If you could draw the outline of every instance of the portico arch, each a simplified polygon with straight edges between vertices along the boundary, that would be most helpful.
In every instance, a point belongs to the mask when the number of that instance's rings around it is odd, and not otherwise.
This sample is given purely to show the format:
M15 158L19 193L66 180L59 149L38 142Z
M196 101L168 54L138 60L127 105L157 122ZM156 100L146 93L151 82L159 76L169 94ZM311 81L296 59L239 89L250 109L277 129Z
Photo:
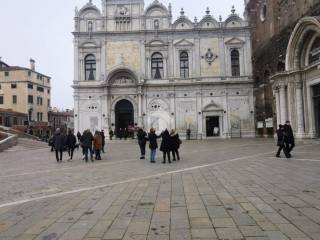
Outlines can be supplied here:
M308 60L308 55L313 44L317 37L320 37L320 22L319 17L305 17L300 20L294 29L289 41L287 48L286 61L286 71L298 70L308 65L309 61Z

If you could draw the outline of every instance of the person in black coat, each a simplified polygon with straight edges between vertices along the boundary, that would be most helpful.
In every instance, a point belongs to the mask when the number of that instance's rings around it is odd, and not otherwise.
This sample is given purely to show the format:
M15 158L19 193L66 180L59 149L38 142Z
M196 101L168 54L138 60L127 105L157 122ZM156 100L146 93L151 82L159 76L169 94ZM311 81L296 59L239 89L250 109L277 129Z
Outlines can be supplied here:
M171 163L170 156L170 152L172 151L173 147L172 140L170 136L169 131L166 129L162 134L162 140L160 148L160 152L161 150L163 153L163 162L165 165L166 161L166 156L168 159L169 164Z
M104 131L103 129L100 133L100 134L102 138L102 148L101 150L104 154L105 152L105 136Z
M288 139L287 134L283 125L279 125L279 127L277 131L277 146L279 147L277 153L276 152L276 157L280 157L280 154L283 149L284 155L285 153L286 158L290 158L290 155L288 151Z
M154 129L152 128L151 128L149 133L148 136L147 140L149 141L150 155L150 161L151 163L155 163L156 151L157 147L158 149L157 139L161 137L161 135L159 136L157 136Z
M70 158L71 161L73 159L73 155L77 140L75 135L74 135L72 130L69 130L66 141L66 144L68 148L68 154Z
M140 148L140 152L141 154L140 159L145 159L145 152L147 137L147 133L141 128L140 127L137 133L138 143Z
M56 132L53 138L53 143L56 155L56 158L57 162L62 162L62 157L64 148L66 144L66 138L64 134L63 135L58 127L56 130Z
M295 141L292 128L290 124L290 121L286 121L285 125L284 126L285 131L287 135L288 141L288 153L290 154L293 149L295 146Z
M171 137L172 145L172 149L173 161L180 160L179 150L181 142L179 135L175 130L171 130L170 137Z
M89 129L87 130L85 130L83 134L81 139L81 143L84 149L85 157L85 161L88 162L88 152L90 152L91 161L93 162L93 150L92 146L94 138L93 135Z

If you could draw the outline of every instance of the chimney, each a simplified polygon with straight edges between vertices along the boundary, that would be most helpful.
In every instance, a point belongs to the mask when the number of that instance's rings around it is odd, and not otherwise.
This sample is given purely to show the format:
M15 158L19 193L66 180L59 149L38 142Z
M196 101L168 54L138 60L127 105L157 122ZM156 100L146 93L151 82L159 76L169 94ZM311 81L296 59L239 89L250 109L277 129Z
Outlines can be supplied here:
M35 60L31 59L30 60L30 69L34 71L35 71Z

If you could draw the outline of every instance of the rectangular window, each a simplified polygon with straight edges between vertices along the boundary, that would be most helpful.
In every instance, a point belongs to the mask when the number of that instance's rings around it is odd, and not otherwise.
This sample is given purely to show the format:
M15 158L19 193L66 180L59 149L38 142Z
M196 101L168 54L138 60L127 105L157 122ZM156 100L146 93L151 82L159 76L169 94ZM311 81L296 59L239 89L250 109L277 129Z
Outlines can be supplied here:
M0 85L0 90L1 88L1 83Z
M18 121L17 117L14 117L13 120L13 125L18 125Z
M33 96L32 95L28 95L28 102L29 104L33 104Z
M40 79L41 81L43 77L40 75Z
M13 94L12 99L13 104L17 104L17 97L18 96L14 95Z
M40 79L40 75L38 73L37 75L37 79L39 80Z
M38 122L42 122L43 120L43 113L39 112L37 112L37 120Z
M33 84L28 84L28 89L33 89Z
M42 92L44 92L44 88L42 87L37 87L37 91Z
M14 89L18 88L17 87L17 84L11 84L11 88Z
M50 94L50 89L49 90L48 88L47 93Z
M5 71L7 72L4 72L4 73L6 77L9 76L9 72Z
M28 75L30 78L31 74L31 71L28 71Z
M4 104L4 97L2 96L0 96L0 104Z
M41 105L43 105L43 98L41 97L37 97L37 105L43 106Z
M48 107L50 107L50 99L47 100Z

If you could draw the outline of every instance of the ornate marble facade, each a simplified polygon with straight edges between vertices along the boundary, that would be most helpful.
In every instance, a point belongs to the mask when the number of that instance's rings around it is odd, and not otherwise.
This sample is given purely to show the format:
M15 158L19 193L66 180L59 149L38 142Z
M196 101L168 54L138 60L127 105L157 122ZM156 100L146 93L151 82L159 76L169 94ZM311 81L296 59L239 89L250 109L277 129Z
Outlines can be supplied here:
M104 129L107 133L109 128L116 129L129 125L147 128L155 127L159 131L166 129L177 129L183 137L187 128L191 128L192 136L200 139L213 136L223 137L240 136L245 137L254 136L254 113L250 34L247 22L240 18L233 8L229 17L224 22L220 17L218 21L207 10L203 19L191 21L182 10L177 20L173 21L171 6L166 7L156 0L145 9L144 0L103 0L101 10L90 1L83 8L75 10L74 51L74 69L75 131L82 131L88 128L92 130Z

